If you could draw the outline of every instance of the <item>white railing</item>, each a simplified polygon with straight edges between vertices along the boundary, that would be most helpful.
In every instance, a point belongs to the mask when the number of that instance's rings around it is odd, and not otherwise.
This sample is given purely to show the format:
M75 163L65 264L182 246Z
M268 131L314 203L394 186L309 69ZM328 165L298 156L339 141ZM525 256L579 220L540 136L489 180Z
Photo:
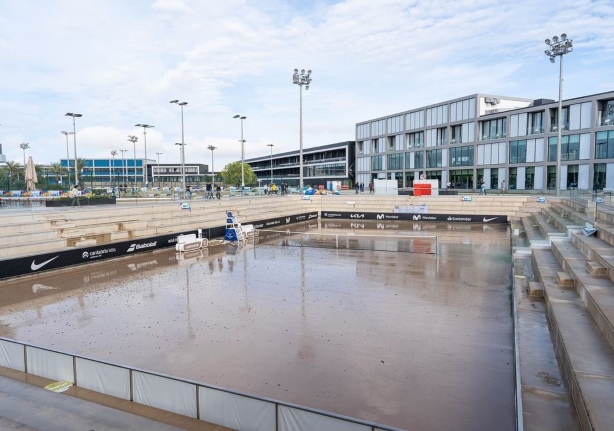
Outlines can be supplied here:
M402 431L398 429L293 404L247 394L189 380L53 350L0 337L0 366L58 381L68 381L79 387L219 425L242 431L322 431Z

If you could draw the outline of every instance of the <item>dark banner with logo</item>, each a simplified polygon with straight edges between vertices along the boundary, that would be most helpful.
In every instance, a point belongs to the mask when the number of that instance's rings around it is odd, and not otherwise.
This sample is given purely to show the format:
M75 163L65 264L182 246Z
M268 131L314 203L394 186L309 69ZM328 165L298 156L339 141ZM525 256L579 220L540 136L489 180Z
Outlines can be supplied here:
M448 214L432 214L426 213L422 214L404 213L382 213L356 212L350 212L322 211L321 214L322 219L343 219L366 220L406 221L438 222L469 223L491 224L492 223L507 223L507 215L470 215Z
M39 272L77 265L159 249L175 246L178 235L187 234L197 234L197 229L160 236L151 237L70 250L66 250L43 254L0 261L0 279L32 274ZM318 212L313 212L256 221L251 223L257 229L266 228L300 222L318 218ZM202 235L206 238L220 238L224 237L225 225L211 228L202 229Z

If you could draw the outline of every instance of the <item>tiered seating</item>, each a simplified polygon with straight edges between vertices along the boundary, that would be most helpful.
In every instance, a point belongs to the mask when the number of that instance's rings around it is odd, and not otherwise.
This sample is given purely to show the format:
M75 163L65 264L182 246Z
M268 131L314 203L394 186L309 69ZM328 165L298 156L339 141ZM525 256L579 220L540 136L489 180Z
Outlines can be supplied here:
M548 320L558 362L571 393L582 430L614 430L614 416L611 411L611 401L614 397L614 244L610 242L612 226L605 224L609 217L602 215L594 203L577 200L559 200L542 209L544 216L563 233L563 237L551 239L551 250L532 248L533 270L536 281L532 281L534 292L539 292L534 283L539 282L543 288ZM586 237L580 228L586 223L593 224L596 220L597 237Z

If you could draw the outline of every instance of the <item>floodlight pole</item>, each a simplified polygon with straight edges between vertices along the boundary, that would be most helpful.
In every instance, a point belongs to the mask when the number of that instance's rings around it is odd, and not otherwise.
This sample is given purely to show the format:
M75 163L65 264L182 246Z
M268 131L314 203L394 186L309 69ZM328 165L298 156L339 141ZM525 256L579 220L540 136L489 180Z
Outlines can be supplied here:
M71 116L73 119L73 131L74 153L74 157L75 167L74 165L75 173L75 185L79 185L79 181L77 165L77 156L76 135L76 129L75 118L82 117L82 114L74 113L66 113L65 116Z
M173 100L169 102L179 105L181 108L181 134L182 138L181 143L181 152L182 174L182 192L185 199L186 188L185 181L185 161L184 148L185 144L184 135L184 119L183 110L184 106L188 104L188 102L179 102L179 100Z
M214 153L212 152L218 148L212 145L210 145L206 148L209 149L211 151L212 155L211 172L212 170L212 187L215 183L215 179L214 160Z
M308 70L306 74L304 69L301 70L300 75L298 69L294 69L293 78L293 83L299 86L300 90L299 94L300 94L299 104L300 106L300 139L299 162L299 176L300 180L299 187L300 187L299 192L302 196L303 192L303 137L302 114L302 86L305 85L307 91L309 88L309 86L312 81L310 77L312 71Z
M71 132L61 131L61 133L65 135L66 139L67 162L67 173L68 171L67 180L67 184L70 185L70 167L69 148L68 135L72 135L75 133Z
M273 165L272 158L273 148L274 144L267 144L267 146L269 146L271 150L270 161L270 168L271 182L271 186L273 183Z
M244 143L246 142L243 137L243 122L246 118L246 116L243 116L239 114L238 114L233 117L233 118L238 119L240 119L241 123L241 141L240 139L241 145L241 196L243 196L244 188L245 184L244 171Z
M560 38L555 35L551 40L546 38L545 43L551 48L544 53L549 57L551 62L555 64L555 57L560 56L559 85L558 116L557 135L557 145L555 187L556 195L560 196L561 170L561 146L563 122L562 121L562 94L563 72L563 55L567 54L573 51L573 42L571 39L567 39L567 35L563 33Z
M133 153L134 167L134 187L136 187L137 183L137 179L136 158L136 142L138 141L138 137L137 137L133 135L129 135L127 140L133 143L133 147L134 155Z
M143 128L144 140L144 160L143 164L144 174L144 178L145 184L148 184L148 176L147 151L146 138L147 130L148 128L152 128L156 127L151 125L145 124L136 124L135 127L141 127Z

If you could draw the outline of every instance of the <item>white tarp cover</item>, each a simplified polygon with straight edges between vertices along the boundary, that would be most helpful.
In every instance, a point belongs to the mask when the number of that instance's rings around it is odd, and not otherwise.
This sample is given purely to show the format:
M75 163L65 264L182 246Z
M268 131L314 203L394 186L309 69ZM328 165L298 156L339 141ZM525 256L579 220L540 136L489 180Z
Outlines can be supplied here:
M90 360L82 358L76 358L77 385L81 387L120 398L130 400L130 373L128 369L123 368Z
M200 387L199 403L201 419L211 423L243 431L275 430L275 404L268 402L209 388Z
M168 378L135 371L133 371L133 394L135 402L169 411L194 418L197 418L196 393L196 385L183 382Z
M8 368L23 372L25 372L25 367L24 346L20 344L11 342L10 341L0 340L0 365Z
M30 346L26 346L27 358L27 372L39 376L44 377L58 381L66 381L74 383L73 356L45 350Z
M279 405L279 431L294 431L298 430L305 431L371 431L371 427L355 423L302 410Z

